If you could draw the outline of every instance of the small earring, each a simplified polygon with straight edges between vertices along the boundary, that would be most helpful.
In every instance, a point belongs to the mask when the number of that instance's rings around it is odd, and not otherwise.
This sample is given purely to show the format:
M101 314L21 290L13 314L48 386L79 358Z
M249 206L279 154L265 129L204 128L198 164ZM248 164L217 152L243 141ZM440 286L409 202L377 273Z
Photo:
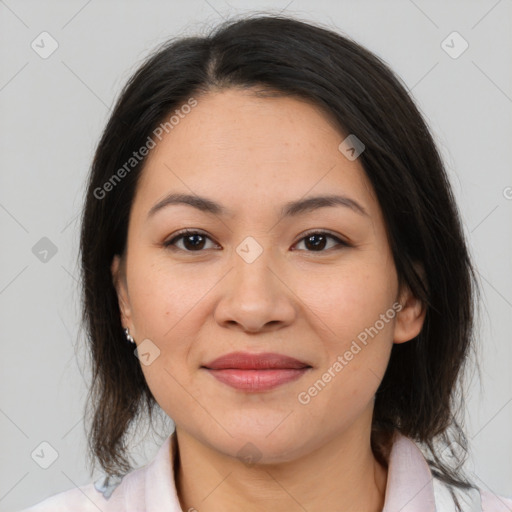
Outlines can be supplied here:
M130 334L129 332L129 328L125 328L124 331L127 341L129 341L131 343L135 343L134 339L133 338Z

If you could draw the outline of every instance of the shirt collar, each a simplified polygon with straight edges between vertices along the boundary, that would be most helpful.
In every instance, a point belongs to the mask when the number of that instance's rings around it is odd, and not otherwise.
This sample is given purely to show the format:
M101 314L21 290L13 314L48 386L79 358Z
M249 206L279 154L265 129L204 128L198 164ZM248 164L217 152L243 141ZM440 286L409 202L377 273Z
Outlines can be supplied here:
M405 436L397 434L395 436L388 462L388 471L385 502L383 512L436 512L436 508L432 474L423 454L414 442Z
M177 445L176 432L174 431L160 448L152 463L148 466L145 477L145 499L147 512L160 512L164 510L171 512L182 512L175 483L174 467L174 462L177 452Z

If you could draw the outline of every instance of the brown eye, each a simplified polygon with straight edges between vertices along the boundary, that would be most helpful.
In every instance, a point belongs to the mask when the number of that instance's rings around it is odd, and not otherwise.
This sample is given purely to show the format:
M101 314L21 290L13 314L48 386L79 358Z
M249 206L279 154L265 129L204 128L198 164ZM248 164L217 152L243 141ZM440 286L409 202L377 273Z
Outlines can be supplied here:
M201 232L195 231L183 231L174 237L170 240L164 243L164 247L170 247L189 252L200 252L204 249L207 244L207 240L212 240L207 236ZM182 246L178 246L178 242L182 242Z
M312 232L308 234L299 241L299 244L303 242L305 247L308 252L325 252L324 250L328 244L329 239L335 241L334 246L328 247L328 249L335 248L340 245L348 247L350 245L345 242L327 232L320 231L316 232Z

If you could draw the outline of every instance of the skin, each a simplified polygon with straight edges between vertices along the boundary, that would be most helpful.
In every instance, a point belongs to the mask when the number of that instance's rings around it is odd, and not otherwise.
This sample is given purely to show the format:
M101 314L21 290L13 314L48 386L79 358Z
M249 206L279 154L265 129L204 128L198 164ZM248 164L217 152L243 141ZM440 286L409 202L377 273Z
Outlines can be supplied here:
M157 403L175 421L180 457L176 485L183 510L214 511L326 511L380 511L384 503L387 472L375 459L369 443L374 396L386 369L393 343L404 343L419 334L425 317L425 307L406 289L400 290L380 207L359 161L349 161L337 148L345 136L315 105L290 97L258 98L250 90L226 89L197 97L198 103L150 152L132 206L125 259L115 258L111 266L123 322L138 344L148 338L161 352L150 365L140 365ZM266 392L254 393L236 390L216 380L200 366L234 350L282 353L308 363L312 368L300 379ZM360 332L369 327L398 301L403 307L306 406L298 402L298 394L308 390L350 346ZM324 207L294 217L278 219L282 204L306 197L333 193L348 196L364 207L368 215L362 215L345 206ZM147 220L150 208L171 191L209 197L234 212L233 216L204 213L188 205L169 205ZM182 238L172 247L163 246L182 228L201 230L207 237L199 250ZM248 235L254 238L263 250L256 260L248 264L235 250ZM307 230L325 230L351 245L344 246L329 238L319 251L304 239ZM260 458L255 464L245 464L237 454L248 441L256 447Z

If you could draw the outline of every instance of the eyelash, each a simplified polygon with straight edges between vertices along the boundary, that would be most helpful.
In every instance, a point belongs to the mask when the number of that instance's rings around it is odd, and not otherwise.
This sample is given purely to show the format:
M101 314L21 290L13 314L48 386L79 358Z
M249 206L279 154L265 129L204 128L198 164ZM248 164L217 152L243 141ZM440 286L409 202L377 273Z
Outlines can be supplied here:
M196 235L200 235L213 241L207 234L201 231L185 229L178 232L169 240L163 243L164 247L174 250L178 250L189 253L197 252L198 253L203 252L207 249L201 249L196 251L192 251L176 247L175 243L179 240L183 239L185 236ZM350 247L350 244L331 234L330 232L322 230L312 230L304 234L301 239L296 242L296 245L304 240L308 237L314 235L324 235L331 239L336 241L338 247L331 248L319 251L305 251L312 253L318 252L319 253L326 252L332 249L340 248L338 246L346 247Z

